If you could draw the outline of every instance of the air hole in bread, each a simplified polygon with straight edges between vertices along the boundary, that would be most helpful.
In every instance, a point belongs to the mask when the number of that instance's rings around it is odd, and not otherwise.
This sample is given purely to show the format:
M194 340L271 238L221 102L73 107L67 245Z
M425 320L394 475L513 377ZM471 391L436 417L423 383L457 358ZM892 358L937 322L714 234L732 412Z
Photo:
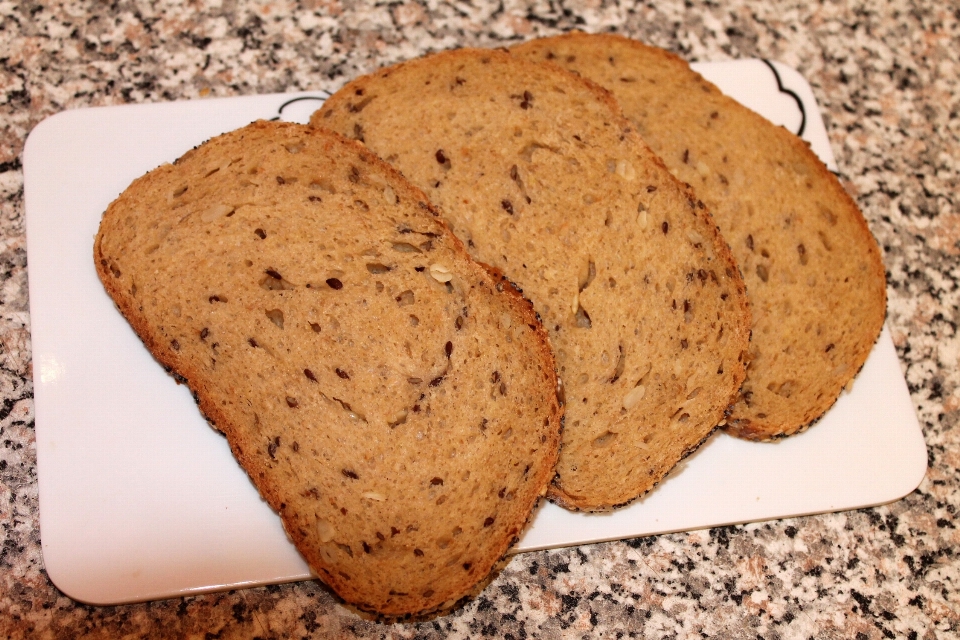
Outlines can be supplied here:
M826 207L821 203L818 203L818 207L820 214L831 226L835 226L838 222L838 218L836 214Z
M278 328L283 329L284 327L284 316L283 312L279 309L271 309L269 310L265 310L265 314L268 319L275 324Z
M391 245L393 249L399 252L404 253L423 253L420 249L412 244L404 242L392 242Z
M828 251L833 251L833 246L828 238L822 231L818 231L818 235L824 248Z
M585 289L594 281L596 274L596 267L592 258L588 258L582 265L580 270L579 277L578 288L581 293Z
M352 113L359 113L374 100L376 96L368 96L355 103L353 103L348 106L348 110Z
M593 446L599 448L608 446L614 442L617 438L618 434L608 430L604 433L593 440L592 443Z
M313 181L309 184L309 188L316 190L322 190L334 195L338 192L336 188L329 179L321 178Z
M529 142L520 152L520 157L527 162L532 162L534 153L539 150L544 150L556 153L560 151L558 148L545 144L537 142Z
M618 345L618 357L614 372L609 381L611 384L617 382L623 374L625 369L625 354L623 345L622 343Z
M592 323L589 315L587 312L582 306L578 305L577 310L575 314L575 318L576 326L580 328L592 328Z
M510 178L515 183L528 204L532 202L532 201L527 192L523 181L519 173L517 165L512 165L509 172Z

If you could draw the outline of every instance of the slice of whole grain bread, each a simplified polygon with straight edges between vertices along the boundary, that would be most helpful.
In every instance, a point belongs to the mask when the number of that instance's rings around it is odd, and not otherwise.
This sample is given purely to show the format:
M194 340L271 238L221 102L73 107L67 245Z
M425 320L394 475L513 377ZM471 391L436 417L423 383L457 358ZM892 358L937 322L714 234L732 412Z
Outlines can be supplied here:
M802 140L724 95L674 54L618 36L573 33L558 37L531 41L513 48L515 55L560 64L610 89L646 141L676 176L690 184L713 212L744 273L753 317L752 339L746 381L726 427L729 432L745 438L765 440L801 432L824 413L861 368L881 330L885 315L885 274L880 252L860 211L838 181Z
M94 246L96 268L106 289L157 360L190 386L204 415L226 436L233 451L316 574L352 606L390 619L442 611L481 587L521 531L554 472L561 420L554 360L531 305L501 276L473 262L421 193L361 145L326 131L290 124L259 122L212 140L135 181L105 212Z
M566 418L558 475L550 491L551 498L568 509L603 510L626 504L648 491L720 423L742 380L749 322L743 285L735 264L708 211L665 168L639 138L607 92L560 69L528 62L501 51L456 50L401 64L353 81L328 100L310 121L360 139L427 192L474 257L497 268L520 285L533 302L550 334L565 390Z

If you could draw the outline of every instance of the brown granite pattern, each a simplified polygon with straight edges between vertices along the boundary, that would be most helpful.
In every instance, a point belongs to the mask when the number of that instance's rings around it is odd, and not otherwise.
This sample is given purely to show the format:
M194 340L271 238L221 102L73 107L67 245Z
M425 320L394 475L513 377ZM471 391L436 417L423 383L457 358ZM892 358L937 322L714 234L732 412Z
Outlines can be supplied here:
M960 317L960 213L957 206L960 128L960 12L955 3L919 0L808 3L788 0L761 3L666 0L641 4L607 0L360 3L346 0L175 2L36 2L0 2L0 464L0 638L194 637L198 638L379 637L385 638L492 637L950 638L960 636L960 535L955 514L960 503ZM173 100L307 89L334 89L355 74L431 50L470 45L492 46L572 28L611 29L678 52L692 61L764 56L794 66L809 79L819 100L846 187L855 195L883 249L889 280L889 322L928 445L930 469L919 489L899 502L880 508L527 554L517 557L477 599L450 616L423 624L383 626L362 620L338 606L320 584L310 582L127 606L89 607L66 598L50 583L42 567L38 518L21 153L26 135L42 118L65 109L94 105Z

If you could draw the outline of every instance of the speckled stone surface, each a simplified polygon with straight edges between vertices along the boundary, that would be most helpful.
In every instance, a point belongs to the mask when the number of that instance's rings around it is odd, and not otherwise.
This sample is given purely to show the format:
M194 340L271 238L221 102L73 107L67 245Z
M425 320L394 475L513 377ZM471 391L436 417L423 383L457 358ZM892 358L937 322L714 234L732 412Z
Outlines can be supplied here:
M955 3L930 0L825 3L674 0L640 3L587 0L522 3L479 0L443 3L434 0L363 3L344 0L171 2L0 2L0 558L0 638L155 637L238 638L632 637L639 638L954 638L960 636L960 536L955 515L960 502L960 341L957 336L960 270L960 213L957 202L960 149L960 11ZM471 45L492 46L573 28L617 31L675 51L692 61L764 56L794 66L809 80L819 101L844 183L859 203L883 251L888 274L889 324L927 442L930 468L920 488L897 503L871 509L518 555L480 596L452 615L426 623L383 626L345 611L319 583L308 582L126 606L91 608L60 594L44 572L40 550L21 155L26 135L41 119L71 107L336 88L354 75L432 50Z

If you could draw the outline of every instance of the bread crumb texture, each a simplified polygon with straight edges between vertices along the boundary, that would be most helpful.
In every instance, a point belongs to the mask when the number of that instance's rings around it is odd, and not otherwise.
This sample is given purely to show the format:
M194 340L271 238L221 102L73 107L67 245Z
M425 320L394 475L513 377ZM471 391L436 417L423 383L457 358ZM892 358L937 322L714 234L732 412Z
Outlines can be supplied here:
M686 454L700 444L723 418L743 378L749 328L744 284L707 208L673 177L642 142L607 91L558 68L529 62L501 51L461 49L400 64L350 82L313 115L311 124L330 128L363 142L426 192L474 257L501 270L530 297L549 332L564 386L566 421L557 477L549 493L555 502L572 509L606 510L631 502L654 486Z
M529 303L503 279L472 261L420 192L362 146L332 133L292 124L259 122L212 140L135 181L105 212L95 243L95 263L105 287L155 357L193 390L202 412L226 436L233 451L317 575L352 607L390 619L445 611L480 587L520 533L554 470L561 423L555 367L544 334Z
M823 415L861 368L882 328L886 305L885 273L879 248L857 206L836 179L802 140L724 95L674 54L619 36L573 33L558 37L531 41L512 49L517 56L562 65L610 89L645 140L679 179L691 185L712 211L741 268L747 285L753 320L747 377L726 428L735 435L763 441L800 432Z

